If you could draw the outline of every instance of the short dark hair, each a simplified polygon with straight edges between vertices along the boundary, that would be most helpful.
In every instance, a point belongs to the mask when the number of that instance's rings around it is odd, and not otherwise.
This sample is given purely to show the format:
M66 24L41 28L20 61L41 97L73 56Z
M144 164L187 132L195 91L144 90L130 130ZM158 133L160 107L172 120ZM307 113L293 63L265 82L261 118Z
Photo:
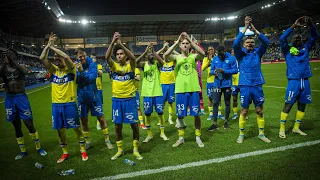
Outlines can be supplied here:
M255 40L256 39L252 36L246 36L243 38L243 42L244 42L249 39L251 39Z
M221 52L225 52L226 51L225 46L219 45L216 49L218 53Z
M116 44L113 49L113 54L115 58L116 56L116 54L119 49L123 49L122 50L124 49L118 44ZM123 44L126 48L130 50L126 44Z
M75 54L79 53L77 52L82 53L87 51L83 48L78 48L75 50Z

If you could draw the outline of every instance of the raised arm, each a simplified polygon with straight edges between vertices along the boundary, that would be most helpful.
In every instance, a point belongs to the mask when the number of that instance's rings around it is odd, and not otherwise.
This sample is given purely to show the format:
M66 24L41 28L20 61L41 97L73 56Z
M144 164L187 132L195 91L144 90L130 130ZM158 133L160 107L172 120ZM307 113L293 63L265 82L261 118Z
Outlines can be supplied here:
M64 58L65 60L65 62L69 70L73 69L74 68L74 64L72 60L70 59L69 55L68 55L64 52L58 49L53 46L50 46L50 50L51 49L60 56Z
M203 59L205 55L205 53L201 47L197 45L194 41L192 41L190 37L185 32L185 36L187 40L188 40L191 45L191 46L197 53L197 54L195 58L196 60Z
M154 47L152 46L151 48L152 52L154 55L157 61L158 65L159 66L163 66L164 62L164 60L159 56L157 52L154 51Z
M307 17L307 22L309 26L310 32L310 36L307 43L306 44L307 48L308 46L309 51L310 51L315 42L317 37L319 37L319 33L317 29L317 28L313 22L311 17Z
M21 73L26 74L28 73L27 70L20 65L14 60L12 60L12 65L13 63L14 67L18 69Z
M113 67L113 63L114 63L111 57L115 42L117 41L120 36L121 35L117 32L115 32L113 36L113 38L108 48L106 53L105 58L106 59L109 66L111 68Z
M136 59L136 65L141 68L145 67L144 66L145 61L144 60L145 57L150 48L150 44L149 44L143 53L137 58Z
M258 34L258 38L261 40L262 44L259 47L257 52L261 58L264 55L270 43L270 40L264 35L258 31L252 23L250 23L251 29L257 36Z
M136 66L136 58L132 52L122 44L120 37L118 40L118 43L120 46L124 51L124 52L126 55L130 60L130 65L133 71L134 71L134 70Z
M178 40L170 47L169 48L164 54L164 58L165 56L168 60L173 61L175 60L177 55L173 55L172 53L178 46L180 43L182 34L182 32L179 36Z
M159 54L163 53L166 49L167 47L168 49L169 45L168 47L169 43L165 41L164 42L163 47L155 53Z
M101 64L97 64L98 73L98 77L102 77L103 73L103 68Z
M246 16L245 19L245 26L241 32L239 32L239 33L234 41L233 47L235 55L238 60L241 60L244 55L244 52L242 50L242 43L241 43L245 33L247 30L250 24L251 20L252 19L248 16Z
M41 54L39 59L43 61L44 65L46 68L47 69L49 70L50 69L52 65L50 61L47 59L48 57L49 52L50 48L50 46L52 46L54 42L56 37L55 37L53 33L51 33L49 37L48 43L43 50Z

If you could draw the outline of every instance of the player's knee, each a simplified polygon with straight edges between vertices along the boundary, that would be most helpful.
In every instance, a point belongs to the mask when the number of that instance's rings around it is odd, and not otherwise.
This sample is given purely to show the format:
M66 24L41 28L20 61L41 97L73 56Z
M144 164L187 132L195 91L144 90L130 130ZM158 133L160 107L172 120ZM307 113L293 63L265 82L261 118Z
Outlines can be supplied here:
M283 109L284 114L285 113L289 113L293 105L294 104L285 104L285 105Z
M242 117L243 116L247 116L248 112L248 109L242 109L241 112Z
M263 117L263 110L259 108L259 109L256 110L256 114L261 117Z
M298 110L302 112L306 111L305 110L306 104L298 103Z
M225 106L230 106L230 101L226 101L225 104Z
M217 107L221 104L220 103L215 101L214 103L213 101L213 106L216 107Z

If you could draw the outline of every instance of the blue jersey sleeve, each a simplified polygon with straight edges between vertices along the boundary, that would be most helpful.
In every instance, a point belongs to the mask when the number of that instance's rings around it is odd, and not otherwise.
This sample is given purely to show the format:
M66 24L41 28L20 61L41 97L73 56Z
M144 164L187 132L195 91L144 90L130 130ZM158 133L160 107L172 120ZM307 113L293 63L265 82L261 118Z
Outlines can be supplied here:
M307 47L309 51L310 51L312 47L315 43L316 39L319 35L319 34L315 25L314 24L310 24L309 27L311 36L310 37L307 43L306 44Z
M263 34L261 32L258 38L262 41L262 43L259 47L257 51L258 55L259 53L260 58L264 55L270 43L270 40Z
M282 51L283 54L286 55L288 54L289 50L290 49L288 44L287 39L289 36L293 31L291 28L289 28L281 35L280 40L280 47Z
M242 46L241 41L242 43L242 37L243 39L244 35L241 31L237 36L234 42L233 47L235 55L237 59L237 60L241 60L243 58L244 54L244 52L242 50Z

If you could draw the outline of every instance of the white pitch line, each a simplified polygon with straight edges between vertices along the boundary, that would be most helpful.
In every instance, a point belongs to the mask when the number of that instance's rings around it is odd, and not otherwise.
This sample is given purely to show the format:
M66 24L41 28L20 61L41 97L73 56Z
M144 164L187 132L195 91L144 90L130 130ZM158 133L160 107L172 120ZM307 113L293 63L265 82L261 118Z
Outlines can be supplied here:
M264 85L263 87L277 88L280 89L286 89L286 87L272 86L266 86ZM320 90L312 90L310 91L316 92L320 92Z
M41 90L45 89L49 87L51 87L51 85L41 88L38 89L27 93L25 94L30 94ZM6 101L1 101L0 104L4 103Z
M316 140L314 141L309 141L302 143L295 144L268 149L255 151L246 153L238 154L235 155L212 159L195 162L184 164L173 166L168 166L157 169L149 169L141 171L134 172L115 175L113 176L109 176L98 178L92 179L94 180L98 180L117 179L130 178L134 177L147 175L165 172L170 171L174 171L187 168L201 166L216 163L220 163L233 160L240 159L252 156L254 156L271 153L292 149L319 144L320 144L320 140Z

